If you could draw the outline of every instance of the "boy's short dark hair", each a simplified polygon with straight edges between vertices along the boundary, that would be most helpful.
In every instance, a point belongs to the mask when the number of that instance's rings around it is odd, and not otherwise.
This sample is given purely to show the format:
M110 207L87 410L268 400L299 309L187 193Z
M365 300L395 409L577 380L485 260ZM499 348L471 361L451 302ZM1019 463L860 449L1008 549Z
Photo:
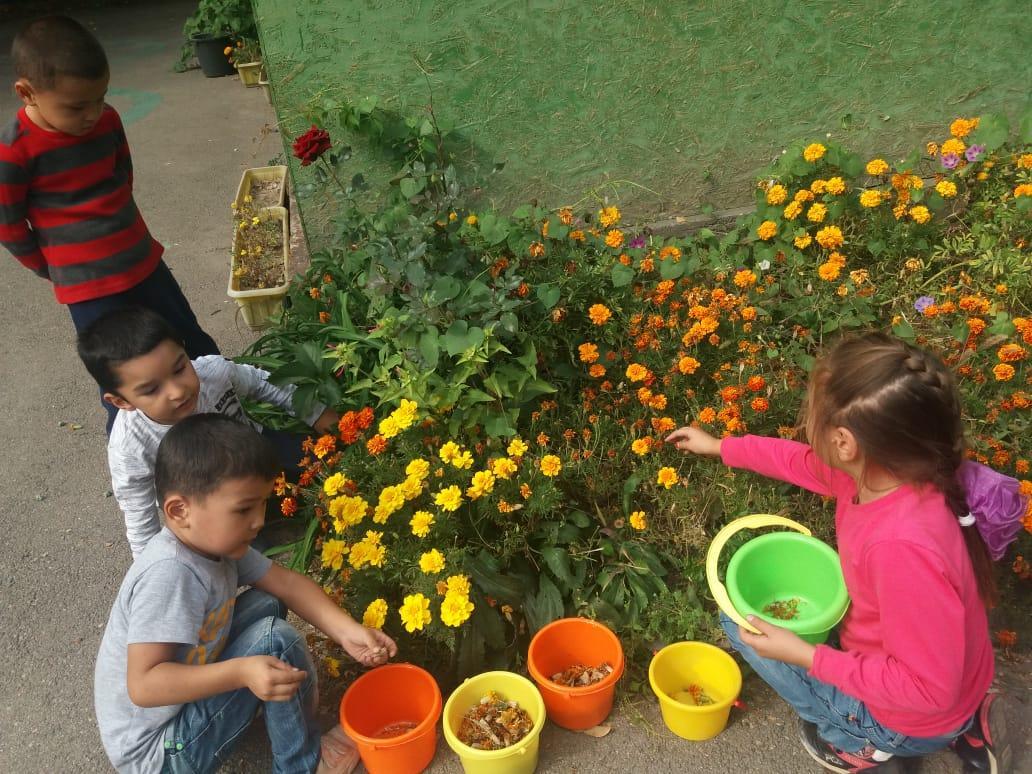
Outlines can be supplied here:
M80 23L66 16L53 15L36 19L25 24L14 39L11 54L17 77L28 79L38 91L53 89L60 75L95 80L106 76L109 72L108 61L103 48L95 36Z
M117 394L121 384L115 369L123 363L151 352L166 339L185 347L184 338L158 314L145 308L130 306L109 311L95 320L79 333L77 340L77 351L85 366L103 391Z
M234 479L253 477L271 481L281 472L281 467L274 447L249 425L220 414L206 413L191 416L175 424L164 437L157 451L154 476L157 499L161 503L168 494L174 493L190 497L203 497L215 491L223 482Z

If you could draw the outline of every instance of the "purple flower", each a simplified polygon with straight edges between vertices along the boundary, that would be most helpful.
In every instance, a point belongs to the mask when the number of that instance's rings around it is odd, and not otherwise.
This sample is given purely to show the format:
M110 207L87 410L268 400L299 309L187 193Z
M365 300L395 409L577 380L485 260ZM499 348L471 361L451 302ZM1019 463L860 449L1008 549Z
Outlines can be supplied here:
M640 249L646 247L646 241L643 236L639 235L632 239L628 245L629 249Z
M957 167L959 163L959 156L955 153L951 153L942 154L941 159L941 163L944 168L951 170Z
M984 153L985 147L981 145L970 145L965 152L965 156L968 161L973 163L978 160L980 156Z
M926 309L934 304L934 298L930 296L922 296L917 298L914 304L914 309L918 312L923 314Z

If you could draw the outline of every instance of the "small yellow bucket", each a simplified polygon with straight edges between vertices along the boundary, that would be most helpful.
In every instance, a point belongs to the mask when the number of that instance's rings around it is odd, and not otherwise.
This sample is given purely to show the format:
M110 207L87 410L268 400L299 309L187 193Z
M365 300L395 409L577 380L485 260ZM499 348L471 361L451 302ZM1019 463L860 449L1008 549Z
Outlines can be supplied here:
M537 766L540 735L546 719L546 709L540 693L534 684L522 676L507 671L493 671L480 674L466 680L452 693L445 705L443 715L443 732L448 745L457 753L466 774L532 774ZM499 750L478 750L463 744L456 735L465 714L491 691L510 701L514 701L529 714L534 724L528 735L513 746Z
M679 642L667 646L654 655L649 667L649 682L659 701L664 722L671 731L682 738L694 741L710 739L720 733L726 726L732 705L739 695L742 679L741 672L736 662L728 653L713 645L699 642ZM690 687L697 687L713 700L713 704L697 706L689 701L679 701L677 697L687 698Z

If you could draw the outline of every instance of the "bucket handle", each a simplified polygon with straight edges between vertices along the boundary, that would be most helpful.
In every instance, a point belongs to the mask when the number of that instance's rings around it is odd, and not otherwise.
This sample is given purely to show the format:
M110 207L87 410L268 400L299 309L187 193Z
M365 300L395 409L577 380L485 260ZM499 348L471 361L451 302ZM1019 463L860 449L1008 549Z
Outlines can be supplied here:
M722 611L736 623L752 633L758 634L762 633L749 623L734 607L724 585L720 580L718 574L718 566L720 555L725 545L733 535L744 529L754 529L771 526L783 526L797 531L808 536L812 534L810 530L801 524L788 518L772 514L753 514L736 519L722 528L713 539L708 550L706 560L706 573L707 581L714 599Z

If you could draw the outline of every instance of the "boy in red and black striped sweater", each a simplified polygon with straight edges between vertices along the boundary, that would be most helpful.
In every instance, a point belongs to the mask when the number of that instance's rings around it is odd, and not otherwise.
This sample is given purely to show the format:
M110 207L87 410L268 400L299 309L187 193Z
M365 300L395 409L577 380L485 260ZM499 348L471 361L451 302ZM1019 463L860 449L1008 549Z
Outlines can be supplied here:
M14 88L24 104L14 121L0 132L0 241L23 265L52 282L57 301L67 304L77 331L111 309L130 305L150 308L165 318L183 336L190 358L219 353L214 341L200 327L179 286L162 259L163 247L151 236L132 198L132 159L119 115L104 101L110 76L106 56L97 39L74 19L52 15L28 23L16 36L11 52L17 78Z

